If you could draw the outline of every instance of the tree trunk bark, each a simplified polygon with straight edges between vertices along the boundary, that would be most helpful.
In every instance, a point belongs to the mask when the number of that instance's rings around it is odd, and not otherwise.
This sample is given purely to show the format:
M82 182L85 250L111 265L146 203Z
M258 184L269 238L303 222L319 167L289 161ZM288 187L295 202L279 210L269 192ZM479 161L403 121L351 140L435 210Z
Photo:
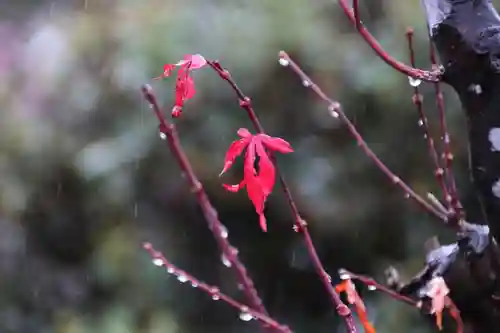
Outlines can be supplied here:
M457 243L436 248L427 254L427 265L422 274L401 289L402 293L415 294L424 286L431 276L443 275L451 291L451 297L461 312L465 327L465 332L486 333L500 331L500 250L495 240L500 241L500 17L489 0L421 0L425 11L431 38L437 50L444 68L443 81L453 87L459 96L466 116L469 144L470 170L471 178L482 206L483 221L472 221L477 224L465 223L464 232Z

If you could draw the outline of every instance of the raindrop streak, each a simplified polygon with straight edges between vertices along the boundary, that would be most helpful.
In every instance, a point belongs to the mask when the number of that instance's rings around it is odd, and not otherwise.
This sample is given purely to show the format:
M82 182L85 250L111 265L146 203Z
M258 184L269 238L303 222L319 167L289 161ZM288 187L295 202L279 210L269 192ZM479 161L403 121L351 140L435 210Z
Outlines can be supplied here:
M233 266L232 265L231 261L223 254L221 257L221 260L224 266L229 267Z
M408 78L409 82L409 84L413 87L417 87L423 82L419 79L417 79L409 76Z
M163 266L163 261L161 259L157 258L155 259L152 260L152 261L154 265L159 267Z

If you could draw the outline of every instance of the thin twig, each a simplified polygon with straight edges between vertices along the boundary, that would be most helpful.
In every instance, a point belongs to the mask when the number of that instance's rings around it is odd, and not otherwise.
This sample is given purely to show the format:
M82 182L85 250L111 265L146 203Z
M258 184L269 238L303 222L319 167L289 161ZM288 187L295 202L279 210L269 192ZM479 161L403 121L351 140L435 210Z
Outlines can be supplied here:
M232 306L240 311L240 319L247 321L255 319L259 320L262 323L282 333L292 333L292 331L286 326L279 323L268 316L245 305L235 300L229 296L221 292L218 287L209 285L199 280L190 274L178 268L169 262L167 258L160 252L154 249L151 243L144 243L143 248L148 252L154 263L157 266L166 268L168 273L177 276L177 279L182 283L189 282L193 288L197 288L211 295L213 300L221 300Z
M369 147L354 125L346 115L342 109L340 103L328 97L303 71L298 64L293 61L286 52L282 51L280 53L280 58L281 64L290 67L300 78L304 82L308 82L307 86L313 90L322 100L328 104L328 108L333 117L340 117L343 122L347 125L349 131L356 141L358 145L365 153L369 157L370 157L379 169L390 178L393 183L401 188L405 192L406 196L412 199L430 213L447 222L447 212L431 204L415 192L404 182L389 169L376 155Z
M442 93L440 83L436 82L434 86L436 98L436 104L439 112L441 137L443 144L443 159L445 162L445 174L449 189L450 194L446 197L446 201L450 204L453 209L452 214L458 216L457 222L465 217L463 209L458 197L458 193L453 172L453 155L451 149L451 142L449 133L447 127L443 94ZM435 51L431 40L429 43L429 55L432 66L438 71L438 68Z
M361 20L359 14L359 0L353 0L353 13L355 20L355 25L356 29L360 30Z
M210 202L206 193L202 185L196 176L188 159L184 152L179 139L175 125L166 120L162 113L151 85L143 85L142 90L143 96L149 103L159 121L161 134L166 137L171 152L177 161L191 188L195 195L216 241L225 258L233 265L230 266L234 269L238 279L242 286L246 297L251 307L263 314L268 315L266 310L255 288L252 279L248 276L245 266L238 260L237 251L229 242L227 238L227 230L219 220L217 212Z
M413 103L416 107L419 117L419 125L422 129L427 143L428 151L434 165L434 174L443 192L444 201L446 204L446 211L450 211L451 203L448 199L450 196L449 191L444 176L445 171L441 165L438 152L437 151L429 129L428 120L424 112L422 102L423 102L423 98L419 90L419 84L413 85L414 94L412 98ZM406 34L408 43L409 55L411 66L415 67L415 56L413 42L413 29L408 27ZM435 84L439 86L439 83Z
M441 78L441 72L437 70L429 71L415 68L407 65L397 60L391 56L382 47L374 37L356 17L347 0L339 0L339 3L346 15L367 43L383 61L398 71L408 76L428 82L439 82Z
M377 290L389 296L394 299L405 303L415 307L420 308L421 306L421 302L415 300L407 296L403 295L392 289L379 283L371 277L357 274L354 273L342 268L343 269L339 269L339 274L342 279L348 279L357 280L361 282L371 289L373 290Z
M295 220L294 230L301 231L304 237L305 244L314 266L322 282L328 293L333 304L336 308L337 312L344 320L345 325L349 333L356 333L357 331L351 312L347 306L342 301L340 297L331 284L331 278L326 272L316 251L305 220L303 220L299 212L288 185L279 170L279 166L275 163L276 170L280 180L281 186L293 215ZM225 81L230 85L238 97L240 106L245 110L255 129L259 133L264 133L264 130L253 108L250 98L243 93L231 76L228 70L224 69L217 61L208 61L208 63L215 72Z

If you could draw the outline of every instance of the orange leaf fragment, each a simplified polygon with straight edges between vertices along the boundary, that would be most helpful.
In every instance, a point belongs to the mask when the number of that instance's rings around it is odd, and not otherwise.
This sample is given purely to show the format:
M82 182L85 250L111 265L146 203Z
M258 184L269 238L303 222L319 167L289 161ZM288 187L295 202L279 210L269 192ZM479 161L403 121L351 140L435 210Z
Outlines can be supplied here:
M348 303L355 306L357 314L361 322L366 333L376 333L375 328L371 324L368 319L368 314L367 316L366 308L362 299L357 292L354 285L350 279L346 279L348 280L344 280L335 287L337 293L345 292L347 296Z

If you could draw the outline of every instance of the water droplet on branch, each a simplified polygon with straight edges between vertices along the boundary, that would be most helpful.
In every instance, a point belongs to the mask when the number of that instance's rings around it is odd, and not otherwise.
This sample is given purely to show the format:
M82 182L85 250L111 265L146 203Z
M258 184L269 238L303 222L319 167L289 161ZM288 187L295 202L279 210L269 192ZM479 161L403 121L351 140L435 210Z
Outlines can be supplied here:
M248 308L247 307L243 307L239 315L240 320L245 321L252 321L250 320L254 319L252 315L248 312Z
M220 231L220 236L225 239L228 237L228 232L226 228L227 227L221 226Z
M152 263L156 266L160 267L163 266L163 260L160 259L160 258L156 258L152 260Z
M415 78L409 76L408 78L410 86L414 87L418 87L422 82L422 80Z
M285 67L289 65L289 61L288 60L284 58L280 58L279 61L279 63L280 65Z
M229 267L233 266L232 265L231 261L223 254L221 257L221 260L224 266Z

